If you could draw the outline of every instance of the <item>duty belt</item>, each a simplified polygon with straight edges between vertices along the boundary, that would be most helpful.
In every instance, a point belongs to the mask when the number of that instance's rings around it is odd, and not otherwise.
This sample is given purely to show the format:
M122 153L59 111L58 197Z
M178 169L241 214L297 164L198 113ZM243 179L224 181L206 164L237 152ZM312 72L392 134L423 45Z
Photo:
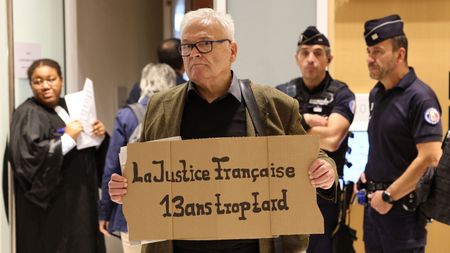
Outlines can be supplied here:
M379 182L369 181L365 183L362 183L360 179L357 183L357 186L358 190L364 189L366 190L366 194L368 193L372 193L376 191L382 191L387 189L391 184L392 183ZM403 207L404 210L409 211L415 211L418 206L416 194L415 192L411 192L402 198L396 201L395 202L395 203L399 203L401 207Z
M368 192L373 192L381 190L385 190L389 187L391 183L376 182L372 181L368 181L367 183L366 181L366 187L365 187Z

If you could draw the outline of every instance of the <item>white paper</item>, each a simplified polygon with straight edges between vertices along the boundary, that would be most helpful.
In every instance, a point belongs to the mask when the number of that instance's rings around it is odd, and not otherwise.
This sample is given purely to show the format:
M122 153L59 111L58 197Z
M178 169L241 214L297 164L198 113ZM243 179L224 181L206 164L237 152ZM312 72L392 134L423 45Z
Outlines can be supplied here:
M349 131L367 131L368 124L370 113L369 98L369 94L367 93L359 93L355 94L356 105L356 109L354 117L353 122L350 127Z
M122 173L122 175L125 167L125 166L127 158L127 146L124 146L120 148L119 156L119 160Z
M104 136L100 137L93 134L92 131L92 125L97 118L96 114L95 99L93 87L93 83L90 79L86 78L83 90L78 92L67 94L65 98L69 113L70 117L73 119L79 120L83 127L83 130L76 140L78 150L86 148L100 145L103 140Z

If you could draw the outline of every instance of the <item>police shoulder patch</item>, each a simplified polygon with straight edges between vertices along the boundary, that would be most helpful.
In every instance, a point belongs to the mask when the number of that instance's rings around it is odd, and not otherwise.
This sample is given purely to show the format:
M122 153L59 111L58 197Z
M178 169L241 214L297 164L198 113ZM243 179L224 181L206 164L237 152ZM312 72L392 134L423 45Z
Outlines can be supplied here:
M349 108L353 115L354 113L355 115L356 107L356 102L355 100L351 100L349 103Z
M439 111L435 108L434 107L430 107L425 111L424 116L425 121L429 123L429 124L436 125L440 120L440 115Z

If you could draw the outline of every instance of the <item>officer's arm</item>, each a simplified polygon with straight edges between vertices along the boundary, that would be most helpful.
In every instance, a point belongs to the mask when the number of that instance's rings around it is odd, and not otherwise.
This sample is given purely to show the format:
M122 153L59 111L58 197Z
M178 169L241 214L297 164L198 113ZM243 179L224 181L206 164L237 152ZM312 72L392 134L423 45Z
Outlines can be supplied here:
M315 135L320 135L320 147L327 151L333 152L337 150L347 134L350 126L350 122L346 118L340 114L336 113L332 113L329 117L327 126L318 126L310 128L309 133Z
M416 185L421 177L429 166L437 166L437 165L442 153L441 148L441 142L427 142L425 143L421 143L416 145L418 152L417 156L408 167L406 171L393 183L389 186L387 190L390 194L393 200L397 200L401 198L407 194L415 189Z

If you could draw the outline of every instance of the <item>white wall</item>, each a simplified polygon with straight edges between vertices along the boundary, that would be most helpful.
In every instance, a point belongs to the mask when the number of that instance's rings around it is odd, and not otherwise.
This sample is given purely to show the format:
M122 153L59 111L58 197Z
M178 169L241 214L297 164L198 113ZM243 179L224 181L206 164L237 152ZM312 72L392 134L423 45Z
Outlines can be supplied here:
M8 71L7 31L7 23L6 0L0 0L0 71L0 92L1 96L0 103L0 159L1 161L0 166L2 166L6 138L9 131L9 113L8 80L9 76ZM10 236L8 224L6 219L6 215L3 203L3 194L0 194L0 253L6 253L10 252ZM3 180L1 171L0 173L0 186Z
M300 34L307 26L316 24L316 0L282 0L278 1L268 0L227 0L227 12L232 15L235 22L236 38L238 45L238 55L237 60L233 67L239 78L249 78L254 81L260 83L274 86L287 81L300 75L294 56L297 46L297 41Z
M41 58L50 58L58 61L62 68L64 73L64 28L63 1L59 0L41 0L37 1L21 0L13 0L13 7L14 43L37 43L41 49ZM15 84L15 103L16 107L22 103L27 98L33 95L26 79L16 77Z

